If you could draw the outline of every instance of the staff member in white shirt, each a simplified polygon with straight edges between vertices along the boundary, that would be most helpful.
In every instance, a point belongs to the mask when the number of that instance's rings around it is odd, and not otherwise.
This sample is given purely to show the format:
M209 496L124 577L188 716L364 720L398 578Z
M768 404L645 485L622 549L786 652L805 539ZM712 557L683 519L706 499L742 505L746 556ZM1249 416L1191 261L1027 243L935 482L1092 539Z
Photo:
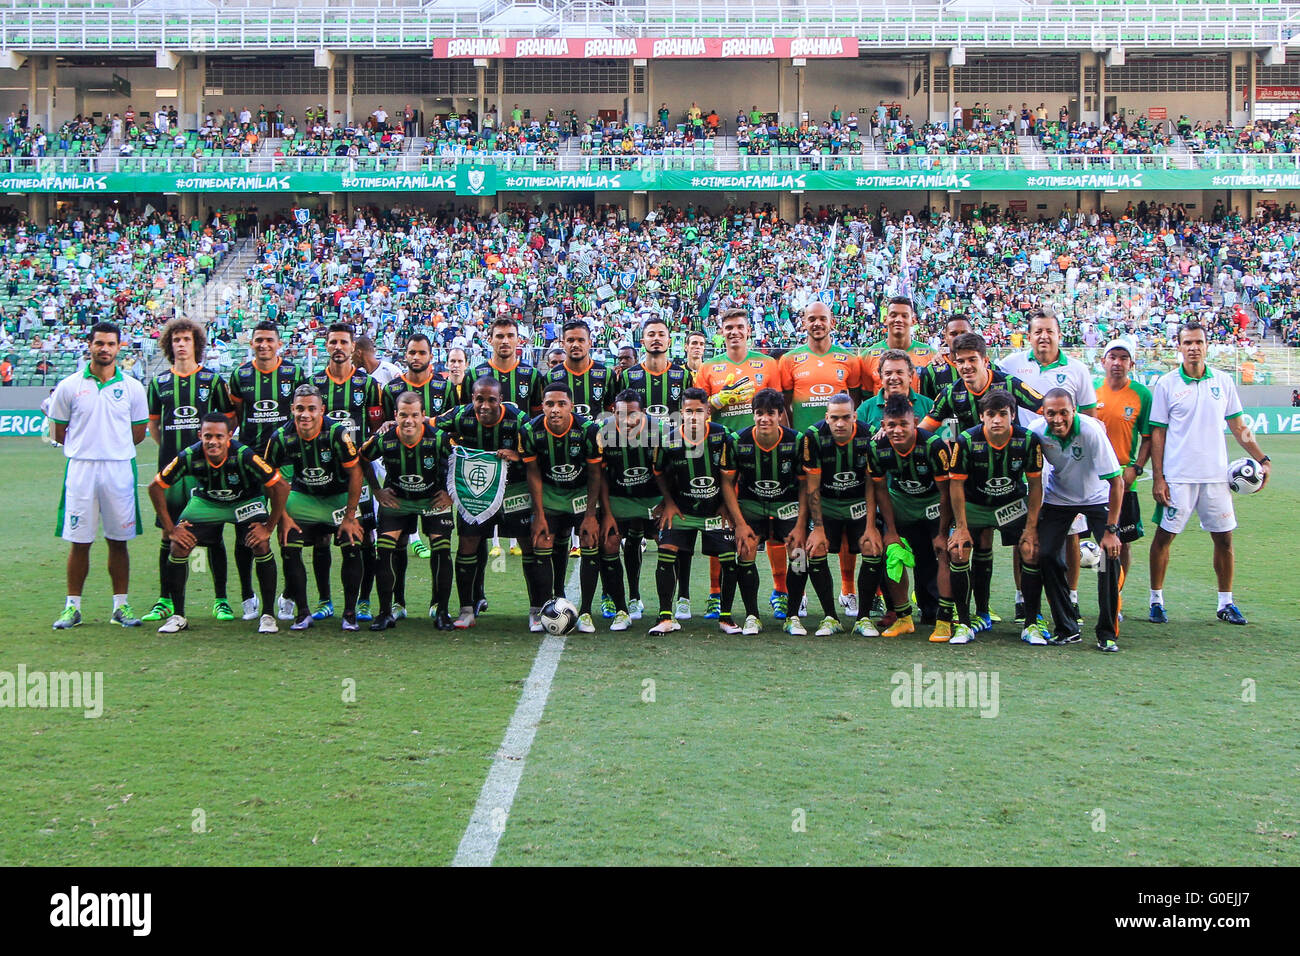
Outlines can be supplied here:
M53 626L56 630L74 627L82 623L81 596L89 565L89 551L102 522L109 552L108 567L114 594L112 622L129 628L141 624L128 603L129 559L127 542L142 531L137 497L136 446L145 438L148 415L146 392L138 380L124 376L115 364L121 343L119 327L102 321L90 330L90 360L85 369L60 381L49 405L55 441L62 444L68 460L58 522L60 535L72 545L67 564L68 593L65 610Z
M1043 396L1042 417L1030 425L1029 430L1039 436L1046 464L1043 477L1043 501L1036 526L1027 528L1024 534L1037 542L1039 574L1027 566L1021 574L1026 607L1025 639L1032 644L1067 644L1081 641L1075 607L1066 584L1065 548L1079 549L1070 530L1078 515L1104 552L1098 575L1099 618L1096 628L1097 650L1118 652L1118 605L1121 543L1117 535L1124 490L1121 468L1101 422L1077 412L1071 392L1065 388L1052 388ZM1042 586L1045 582L1055 626L1055 637L1047 639L1038 620Z
M1180 367L1161 376L1152 390L1151 433L1151 460L1157 527L1150 549L1150 622L1168 623L1162 590L1174 537L1183 531L1194 509L1204 530L1210 532L1213 543L1213 563L1218 583L1218 620L1245 626L1247 621L1233 601L1234 556L1231 535L1237 523L1227 479L1228 462L1222 429L1225 420L1239 445L1261 464L1266 486L1271 470L1270 458L1265 455L1242 419L1243 409L1232 376L1206 365L1207 337L1203 326L1193 321L1180 326L1177 339L1182 358Z

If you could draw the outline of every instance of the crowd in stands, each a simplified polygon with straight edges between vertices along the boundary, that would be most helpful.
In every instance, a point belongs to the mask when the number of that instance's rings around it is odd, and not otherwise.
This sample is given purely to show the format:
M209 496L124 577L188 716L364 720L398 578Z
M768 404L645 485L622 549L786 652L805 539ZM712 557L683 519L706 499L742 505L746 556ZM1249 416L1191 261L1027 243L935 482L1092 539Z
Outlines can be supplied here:
M1228 126L1222 121L1216 123L1198 122L1193 124L1185 114L1178 120L1177 129L1189 150L1195 153L1251 153L1255 154L1300 152L1300 113L1293 112L1284 120L1273 121L1257 119L1239 129Z
M1014 124L992 124L966 129L951 130L943 124L926 123L916 128L908 116L900 124L884 129L883 145L886 152L901 154L920 152L935 154L1017 154L1019 150Z
M1085 123L1056 123L1047 125L1039 134L1040 145L1045 152L1097 155L1141 155L1167 152L1173 138L1164 129L1164 124L1155 123L1142 116L1130 123L1120 115L1116 115L1103 124Z

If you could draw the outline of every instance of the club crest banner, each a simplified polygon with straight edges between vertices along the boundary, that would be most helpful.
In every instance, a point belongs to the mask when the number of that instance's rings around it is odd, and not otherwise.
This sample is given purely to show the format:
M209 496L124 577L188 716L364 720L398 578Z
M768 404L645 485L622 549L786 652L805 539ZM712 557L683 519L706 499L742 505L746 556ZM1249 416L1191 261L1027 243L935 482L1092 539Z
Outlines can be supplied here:
M456 504L458 513L468 524L480 524L490 519L501 506L507 478L507 463L493 452L455 446L449 461L447 481L447 491Z

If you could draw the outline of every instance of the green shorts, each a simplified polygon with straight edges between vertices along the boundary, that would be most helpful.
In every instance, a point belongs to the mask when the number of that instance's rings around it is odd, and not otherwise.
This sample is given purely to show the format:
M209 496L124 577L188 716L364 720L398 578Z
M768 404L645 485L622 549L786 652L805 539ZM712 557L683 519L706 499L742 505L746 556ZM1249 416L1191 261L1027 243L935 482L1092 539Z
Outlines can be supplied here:
M782 520L796 520L799 512L799 504L798 500L786 502L782 501L767 502L748 499L741 499L739 503L741 511L746 520L752 524L768 518L774 518Z
M941 507L940 497L936 493L931 499L891 493L890 498L895 518L895 523L899 526L919 524L939 519Z
M588 495L585 486L580 489L566 490L543 484L543 507L545 511L559 514L572 515L582 515L586 511Z
M623 498L610 496L610 506L612 515L616 520L647 519L651 518L653 511L662 504L662 496L639 498Z
M165 497L168 514L174 524L179 519L182 513L187 506L198 486L196 479L186 475L165 490ZM155 526L161 528L163 523L156 516Z
M821 509L824 517L834 518L842 522L865 520L867 508L865 499L834 499L823 496L821 500Z
M1027 516L1028 503L1026 498L1018 498L996 507L975 504L967 502L965 506L968 528L999 528L1011 526Z
M327 496L316 496L297 491L290 491L287 504L287 515L300 525L305 523L327 525L336 527L342 522L347 503L347 492L342 492Z
M198 524L218 524L225 523L238 524L267 519L269 512L265 498L260 497L237 502L219 503L195 496L186 504L180 516L180 520Z

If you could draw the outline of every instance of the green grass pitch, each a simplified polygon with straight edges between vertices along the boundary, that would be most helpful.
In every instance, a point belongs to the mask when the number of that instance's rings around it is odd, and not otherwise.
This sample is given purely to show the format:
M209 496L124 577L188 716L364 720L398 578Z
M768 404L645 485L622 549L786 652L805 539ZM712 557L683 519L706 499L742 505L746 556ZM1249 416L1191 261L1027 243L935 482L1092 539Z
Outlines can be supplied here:
M1119 655L1099 655L1089 645L1027 648L1009 622L964 648L927 644L923 632L903 639L789 638L769 620L757 638L724 637L699 617L666 639L635 632L570 636L497 855L497 864L1296 864L1300 814L1293 797L1300 782L1300 632L1291 561L1300 478L1300 443L1271 440L1278 475L1265 494L1238 500L1236 598L1252 625L1238 629L1215 621L1209 536L1194 529L1176 543L1166 595L1171 625L1146 624L1146 544L1137 544ZM11 865L446 864L454 855L540 642L524 626L519 564L509 557L488 577L489 613L473 631L448 636L418 616L383 636L340 633L337 618L303 635L256 636L252 623L212 621L210 576L191 575L191 632L176 636L112 627L103 543L95 545L80 629L51 631L64 596L65 545L52 536L63 456L35 439L5 439L0 452L12 525L2 547L8 622L0 636L0 671L102 671L105 712L96 720L70 710L0 708L0 743L8 770L0 798L0 863ZM983 719L975 708L895 708L892 676L915 667L998 673L998 715ZM141 612L155 597L157 538L152 529L133 545L132 600ZM1010 554L996 551L995 609L1011 620ZM428 592L428 568L413 560L409 589L417 615ZM693 589L701 612L708 565L697 558ZM1088 571L1081 588L1085 616L1096 612ZM653 611L653 554L641 582Z

